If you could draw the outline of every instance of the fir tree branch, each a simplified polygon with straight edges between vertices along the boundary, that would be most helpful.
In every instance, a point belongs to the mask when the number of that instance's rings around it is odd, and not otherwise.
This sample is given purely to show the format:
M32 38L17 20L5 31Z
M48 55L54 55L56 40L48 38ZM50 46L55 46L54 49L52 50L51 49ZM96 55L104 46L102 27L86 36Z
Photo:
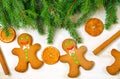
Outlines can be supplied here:
M66 16L68 16L73 7L76 2L76 0L74 0L72 4L68 10Z
M51 13L50 14L50 18L52 21L52 23L54 27L58 27L61 26L62 21L61 20L59 14L59 12L56 12L53 7L55 6L51 6L49 9Z
M81 3L82 1L81 12L83 14L85 14L89 12L90 8L91 5L89 4L91 4L90 1L91 0L82 0Z
M73 38L77 43L82 43L82 40L77 31L75 27L74 26L66 29L68 30L68 31Z
M80 17L77 21L76 23L76 27L79 26L80 26L84 23L90 18L91 14L92 14L90 8L91 10L91 5L90 0L82 0L81 2L82 6L81 7L81 11L82 15Z
M44 20L44 24L45 23L47 27L48 37L47 39L49 44L53 43L53 41L55 33L54 19L53 17L55 17L51 14L55 12L52 12L52 8L51 7L46 0L44 0L42 1L44 6L43 5L43 9L41 15L41 16Z
M50 18L49 7L46 1L47 0L43 0L42 2L44 6L43 7L41 14L42 19L43 17L44 23L44 24L50 26L51 22L50 24Z
M26 27L26 25L30 25L29 28L34 28L38 30L39 34L44 34L44 28L46 27L48 30L48 43L53 43L53 41L55 33L55 29L58 28L65 28L70 34L77 42L81 42L81 37L80 37L78 32L77 32L76 28L87 21L96 11L98 9L103 5L104 5L106 13L105 26L106 29L110 29L111 25L117 22L117 14L116 16L117 11L117 7L120 3L120 0L0 0L0 22L7 33L7 30L11 25L16 28L19 28ZM73 13L74 14L78 13L76 12L81 13L81 15L77 21L76 23L72 23L71 19L70 21L70 17Z
M4 8L8 13L8 15L7 16L11 19L8 21L11 21L11 26L15 27L19 27L19 22L21 21L21 17L18 15L20 14L18 10L18 7L17 9L15 5L17 4L14 4L13 0L4 0L3 2ZM12 9L11 10L11 8L12 8ZM10 26L10 25L9 24L9 26Z
M36 12L38 15L36 19L36 26L39 34L45 34L44 27L44 23L42 17L40 16L43 6L42 2L40 0L36 0L35 6L37 6L35 8Z
M10 21L8 16L7 18L8 13L7 12L4 8L2 1L0 1L0 6L1 4L0 11L0 18L1 16L0 20L3 27L2 28L5 32L6 36L10 36L8 35L10 34L8 29L11 23L11 21Z
M77 21L75 25L75 27L80 26L85 23L96 11L98 7L95 5L95 2L91 0L89 0L87 1L85 0L86 3L84 5L81 5L84 6L84 7L81 7L81 13L83 14L79 18ZM83 4L84 1L82 3ZM83 9L85 9L83 10ZM85 7L86 6L86 7ZM83 10L83 11L82 10ZM84 11L85 10L85 11Z
M8 14L6 10L4 8L3 1L1 1L0 4L1 5L0 10L0 15L1 19L0 17L1 20L0 20L3 26L5 26L5 27L10 25L11 23L11 22L8 16L7 17Z
M66 28L64 29L68 30L68 31L73 38L73 40L74 38L77 43L82 43L82 40L79 34L76 29L75 24L74 24L69 20L66 24Z
M43 26L44 24L42 19L41 18L37 18L36 21L36 28L39 34L43 35L44 33L45 35L44 27Z
M69 16L71 10L72 10L73 7L76 2L76 0L74 0L71 5L67 11L67 12L62 23L62 28L65 24L67 19L71 19L67 17Z
M55 28L51 26L48 26L48 30L47 28L48 32L48 36L47 41L48 39L48 44L52 44L53 42L53 41L55 34Z
M21 6L17 0L14 0L21 14L21 15L27 23L28 25L32 26L33 29L34 27L33 23L34 24L35 24L34 21L31 21L33 20L27 17L25 12L23 8L21 8Z
M67 11L67 12L64 18L62 25L63 26L66 21L66 19L71 19L67 17L70 15L70 12L73 8L76 2L76 0L74 0L71 5Z
M111 0L111 2L108 2L104 4L104 5L106 12L105 26L106 29L110 29L111 25L117 23L117 15L116 17L117 13L117 4L116 0L112 1L114 0Z
M101 8L103 5L104 0L94 0L95 4L98 8Z

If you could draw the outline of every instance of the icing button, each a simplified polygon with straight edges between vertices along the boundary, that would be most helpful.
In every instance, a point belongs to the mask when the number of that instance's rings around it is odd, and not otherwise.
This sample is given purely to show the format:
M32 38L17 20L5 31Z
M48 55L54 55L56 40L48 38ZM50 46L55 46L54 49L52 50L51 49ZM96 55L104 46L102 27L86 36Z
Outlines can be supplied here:
M27 61L28 60L28 56L26 56Z
M24 52L27 53L28 51L28 49L25 49Z
M77 60L77 58L75 57L72 59Z
M73 53L70 55L73 57L76 55Z
M79 62L77 61L74 63L79 64Z

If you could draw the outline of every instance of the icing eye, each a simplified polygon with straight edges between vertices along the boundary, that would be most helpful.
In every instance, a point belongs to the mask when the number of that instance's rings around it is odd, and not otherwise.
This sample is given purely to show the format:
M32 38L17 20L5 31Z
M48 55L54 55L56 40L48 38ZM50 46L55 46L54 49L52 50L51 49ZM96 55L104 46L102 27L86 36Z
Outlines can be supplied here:
M30 37L28 36L24 37L27 39Z
M73 41L70 41L70 44L73 44Z
M67 42L66 44L65 42L65 46L68 46Z
M20 39L21 40L23 40L22 36Z

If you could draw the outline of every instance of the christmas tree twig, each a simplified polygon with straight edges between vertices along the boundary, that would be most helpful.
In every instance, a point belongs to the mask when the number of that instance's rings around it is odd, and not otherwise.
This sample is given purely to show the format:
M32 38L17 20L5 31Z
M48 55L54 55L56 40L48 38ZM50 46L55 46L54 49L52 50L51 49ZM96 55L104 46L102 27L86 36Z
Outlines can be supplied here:
M118 5L116 1L117 0L112 0L109 2L106 1L104 5L106 12L105 26L106 29L110 29L110 28L112 25L113 24L117 23L117 15L116 17L117 11L117 5Z
M105 28L108 30L111 28L112 24L118 23L117 22L117 9L120 4L120 1L118 0L0 0L0 24L3 26L0 26L0 28L4 28L7 35L10 33L6 30L11 26L17 29L22 28L28 28L35 29L37 30L39 34L44 34L48 33L48 43L53 42L54 36L56 34L51 32L54 31L56 30L54 29L60 28L64 28L69 31L70 35L75 39L77 39L78 42L78 37L81 38L79 34L77 33L76 29L86 22L96 11L102 7L104 7L106 12L105 24ZM82 15L77 17L76 21L71 21L70 17L75 14L79 14ZM47 32L45 32L45 29L47 29ZM73 30L75 31L73 35ZM51 36L53 34L52 39ZM53 29L49 28L52 27ZM51 34L49 33L53 33ZM80 40L79 41L80 43Z

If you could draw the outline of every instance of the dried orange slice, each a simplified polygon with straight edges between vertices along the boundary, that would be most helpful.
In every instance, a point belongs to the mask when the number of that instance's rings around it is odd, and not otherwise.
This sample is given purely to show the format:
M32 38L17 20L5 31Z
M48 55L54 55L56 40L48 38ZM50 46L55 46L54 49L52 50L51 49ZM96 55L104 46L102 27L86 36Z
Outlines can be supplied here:
M104 26L102 22L102 21L97 18L92 18L88 20L85 25L85 30L88 34L92 36L96 36L100 35L103 31L104 27L102 26Z
M0 40L6 43L12 42L15 38L16 37L16 33L14 29L11 27L9 29L9 33L8 37L3 29L0 29Z
M55 64L59 59L60 53L58 49L52 46L48 46L50 47L46 47L43 52L42 54L42 58L45 63L48 64Z

